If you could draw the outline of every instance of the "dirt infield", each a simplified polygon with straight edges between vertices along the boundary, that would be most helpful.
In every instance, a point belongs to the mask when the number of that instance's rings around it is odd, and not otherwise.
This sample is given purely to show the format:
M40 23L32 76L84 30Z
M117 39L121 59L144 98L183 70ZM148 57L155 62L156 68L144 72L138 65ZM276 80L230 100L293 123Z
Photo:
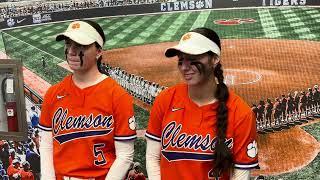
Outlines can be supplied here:
M257 103L258 100L270 97L274 98L284 93L292 92L296 90L305 90L309 87L320 82L319 70L320 68L320 52L317 50L320 49L320 43L312 41L284 40L241 39L243 40L224 40L222 44L222 61L225 72L227 84L245 99L249 103ZM165 43L137 46L107 51L105 55L106 62L114 66L118 66L133 74L137 74L147 79L161 84L165 86L171 86L182 80L176 66L177 64L175 58L169 59L164 57L164 50L177 43ZM229 83L233 81L233 85Z
M320 49L320 43L312 41L284 40L243 39L241 40L223 40L222 45L222 61L225 72L226 83L235 91L243 97L249 104L256 103L260 100L268 97L273 98L296 90L301 91L306 91L308 87L320 83L319 71L320 67L320 54L317 49ZM316 156L319 152L320 146L318 141L299 127L296 127L289 130L263 135L259 135L258 139L259 149L260 170L253 171L253 175L275 175L294 171L303 167L310 163ZM110 50L104 53L104 61L108 63L113 67L118 66L132 74L137 74L151 81L157 82L165 86L170 86L182 81L182 79L177 69L177 63L174 58L170 59L165 58L163 50L177 43L175 42L136 46L126 48ZM135 101L146 109L151 108Z
M298 170L307 165L316 157L319 152L320 147L320 143L311 135L299 127L295 127L288 130L262 135L261 133L258 137L259 159L260 170L256 170L251 173L255 176L258 175L278 175L283 173L292 172Z

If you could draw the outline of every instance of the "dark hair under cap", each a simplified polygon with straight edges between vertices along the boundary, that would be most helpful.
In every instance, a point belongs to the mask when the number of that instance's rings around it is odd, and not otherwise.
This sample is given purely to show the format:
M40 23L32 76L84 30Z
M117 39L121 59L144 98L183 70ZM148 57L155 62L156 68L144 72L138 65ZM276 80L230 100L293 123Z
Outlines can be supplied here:
M93 21L89 20L80 20L87 23L93 27L95 30L96 28L96 30L102 38L103 39L103 43L105 43L105 39L106 40L104 32L101 26L97 23Z

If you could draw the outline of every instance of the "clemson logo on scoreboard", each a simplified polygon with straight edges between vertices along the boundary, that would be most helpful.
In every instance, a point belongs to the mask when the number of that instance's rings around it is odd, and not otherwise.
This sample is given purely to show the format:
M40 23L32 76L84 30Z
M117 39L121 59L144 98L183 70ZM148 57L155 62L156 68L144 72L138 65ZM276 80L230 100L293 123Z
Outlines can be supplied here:
M214 23L220 25L236 25L245 24L258 22L254 19L250 18L240 19L242 18L234 18L232 19L225 19L215 20Z

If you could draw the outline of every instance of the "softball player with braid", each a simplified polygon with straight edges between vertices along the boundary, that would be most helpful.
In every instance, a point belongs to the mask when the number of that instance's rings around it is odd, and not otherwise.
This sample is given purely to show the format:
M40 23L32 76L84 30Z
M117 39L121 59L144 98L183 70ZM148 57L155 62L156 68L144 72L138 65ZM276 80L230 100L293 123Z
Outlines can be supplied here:
M136 137L135 124L133 110L133 98L114 80L98 71L97 63L101 60L102 48L105 41L105 36L101 27L93 21L82 20L72 22L64 33L58 35L55 40L59 41L64 40L65 44L65 54L69 67L73 70L73 74L67 76L60 82L49 89L46 94L43 101L39 128L42 128L40 145L41 161L41 179L46 180L51 180L55 179L62 180L106 180L123 180L133 160L134 146L134 140Z
M238 96L227 88L224 82L222 67L220 59L221 49L220 39L214 31L206 28L198 28L183 35L179 44L166 50L165 55L168 57L178 56L178 68L185 82L166 89L158 95L153 105L146 134L147 140L146 161L148 176L150 180L164 180L175 179L192 180L217 179L221 180L230 179L237 179L241 180L250 178L250 169L258 167L258 162L256 136L256 124L255 117L249 106Z

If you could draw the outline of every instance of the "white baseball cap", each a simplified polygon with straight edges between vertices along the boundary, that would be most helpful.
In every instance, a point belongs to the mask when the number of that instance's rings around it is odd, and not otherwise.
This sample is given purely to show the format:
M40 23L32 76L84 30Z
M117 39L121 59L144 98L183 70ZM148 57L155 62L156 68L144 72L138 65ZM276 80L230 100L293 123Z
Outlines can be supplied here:
M185 34L184 34L180 40L178 45L172 47L167 49L165 53L166 57L171 57L176 56L179 51L188 54L194 55L198 55L211 51L219 56L220 56L220 51L221 51L218 45L217 44L201 34L196 32L189 32Z
M57 41L66 40L64 39L69 38L79 44L84 45L89 45L95 42L97 42L102 48L104 43L103 39L96 29L88 23L84 21L73 21L68 27L66 31L57 35L56 38Z
M18 159L14 159L12 162L12 164L19 163L20 163Z

